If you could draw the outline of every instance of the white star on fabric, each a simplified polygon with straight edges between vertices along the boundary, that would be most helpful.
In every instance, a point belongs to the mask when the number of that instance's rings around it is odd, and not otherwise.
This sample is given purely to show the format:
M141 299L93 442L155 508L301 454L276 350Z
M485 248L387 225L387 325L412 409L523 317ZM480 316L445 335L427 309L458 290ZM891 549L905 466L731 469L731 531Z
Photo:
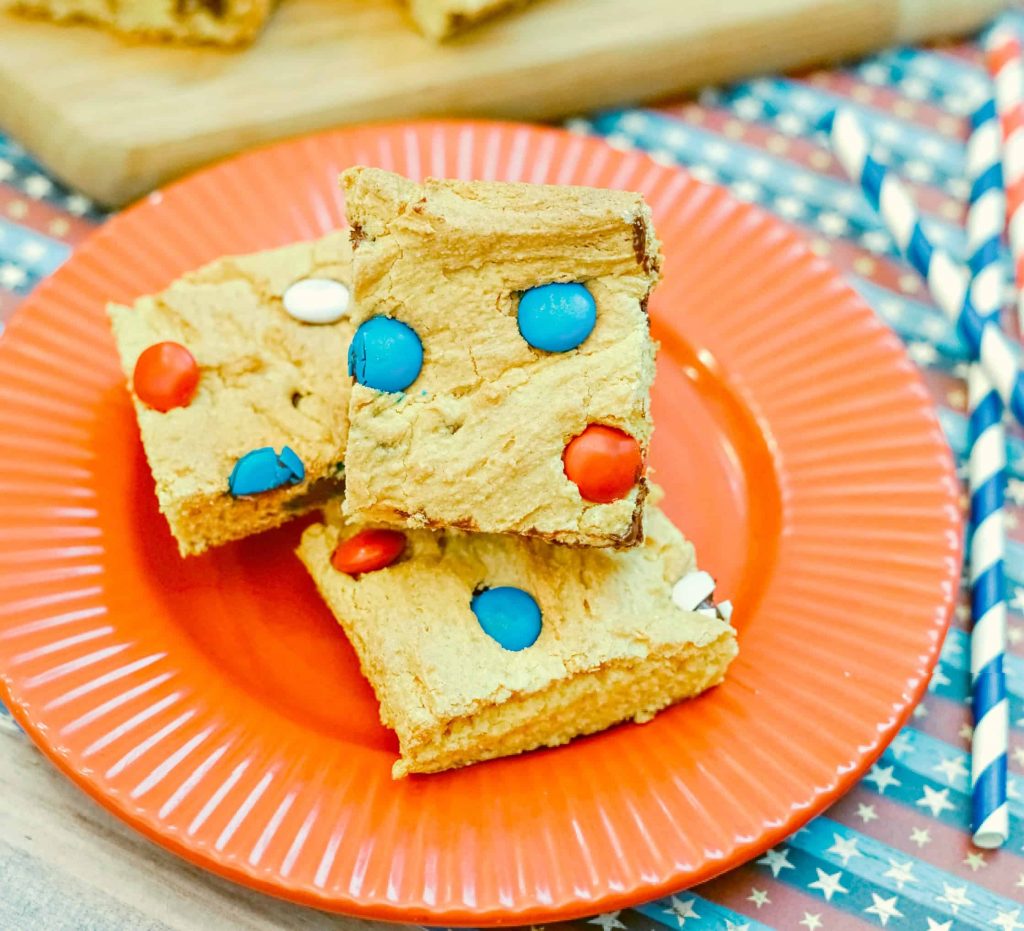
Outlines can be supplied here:
M923 847L931 842L930 831L929 829L912 828L910 838L911 842L916 843L919 849Z
M891 143L897 141L903 134L901 127L897 124L889 122L885 122L875 128L875 135L880 139Z
M903 174L915 181L931 181L933 175L932 166L925 162L907 162L903 167Z
M804 917L798 924L803 925L812 931L822 927L821 917L821 913L814 913L804 912Z
M912 717L915 719L922 719L928 716L929 712L927 707L922 703L913 708Z
M662 910L667 914L673 915L682 927L688 918L699 919L699 914L694 911L694 904L695 900L693 898L681 899L675 895L670 898L670 907Z
M956 388L951 390L947 394L947 401L954 409L961 409L965 408L967 401L966 392L961 388Z
M717 176L714 171L707 166L696 164L688 167L690 174L699 181L710 184L717 183Z
M1015 781L1011 779L1007 783L1007 797L1011 800L1020 800L1022 796ZM1016 726L1024 727L1024 717L1016 722Z
M923 100L927 98L929 90L928 84L919 78L911 77L906 77L899 85L901 90L906 96L916 100ZM937 147L935 141L927 141L921 144L921 151L925 154L929 154L929 147L933 149Z
M1016 514L1009 510L1004 510L1004 528L1008 530L1015 530L1019 524L1019 520Z
M786 112L778 115L775 120L776 126L782 131L789 135L794 136L802 135L807 131L808 127L806 120L793 113Z
M771 904L771 900L768 896L767 891L751 887L751 895L747 897L747 900L753 902L759 910L764 904Z
M623 115L620 120L620 124L626 132L637 134L643 132L647 126L647 118L645 114L639 111L632 111Z
M833 199L833 204L838 210L847 212L856 209L863 204L863 196L859 191L852 188L845 188L836 193Z
M887 233L877 230L869 230L862 234L860 241L863 247L877 254L882 254L888 252L891 244L891 240Z
M612 912L597 916L589 920L588 923L598 925L605 931L615 931L615 929L623 929L627 926L617 918L621 911Z
M834 833L833 838L834 842L827 852L836 854L842 860L842 864L845 868L852 856L862 856L857 848L857 839L852 837L850 838L845 838L838 834Z
M900 912L897 907L897 896L885 899L876 893L872 892L871 894L873 901L872 905L864 909L864 912L878 916L880 923L885 927L890 918L899 917L903 917L903 913Z
M774 209L783 216L791 218L798 216L804 212L804 204L795 198L784 196L778 198L774 205Z
M750 927L749 922L735 923L728 919L726 919L726 931L749 931Z
M1013 750L1013 757L1016 763L1024 766L1024 746L1018 747Z
M997 917L992 919L990 923L1002 929L1002 931L1017 931L1024 928L1024 923L1018 920L1022 910L1018 908L1011 911L1005 911L997 909Z
M748 180L741 180L734 183L730 188L733 193L742 200L751 201L757 201L762 197L764 192L759 186Z
M678 161L671 150L660 148L654 149L648 151L648 157L657 163L669 167L677 167Z
M948 782L952 783L960 777L967 777L968 771L961 757L944 757L941 762L933 766L933 771L942 772ZM943 676L944 684L950 684L948 677Z
M891 786L900 786L901 784L898 780L893 777L894 766L884 767L876 763L872 767L867 776L864 777L865 781L873 782L876 786L880 794L884 795L887 788Z
M913 362L920 366L934 365L938 359L938 352L934 346L930 343L921 341L911 341L906 344L906 349L907 353Z
M45 196L52 190L53 186L52 182L44 176L37 174L26 177L23 185L25 192L34 198L41 198Z
M774 877L778 877L780 872L784 869L794 869L795 867L788 860L788 848L783 848L779 850L767 850L765 856L756 861L759 864L764 864L770 868Z
M818 218L818 224L821 230L827 234L833 236L842 236L848 230L848 223L841 215L829 212L820 214Z
M19 249L19 255L25 261L32 262L36 261L44 256L46 251L45 247L40 243L33 240L24 243Z
M899 761L904 754L910 750L910 735L905 731L899 732L890 745L889 750Z
M819 868L816 868L817 877L816 881L808 884L808 888L815 889L820 889L826 900L831 901L832 895L836 893L847 893L850 891L841 885L842 872L838 871L833 874L829 874Z
M936 901L949 904L955 916L958 912L959 907L972 905L974 903L966 896L966 886L951 886L943 881L943 894L936 897Z
M951 680L946 675L940 666L936 666L929 683L929 691L935 692L938 686L951 684ZM944 763L935 766L934 769L940 769L946 764L945 760ZM963 764L960 762L961 769Z
M889 74L888 70L878 63L866 63L859 70L859 74L862 80L866 83L879 85L883 85L888 82Z
M1018 644L1024 640L1024 629L1012 625L1008 627L1007 636L1010 643L1014 645ZM1024 765L1024 760L1021 760L1022 765Z
M14 175L14 167L10 162L4 159L0 159L0 182L9 178Z
M980 852L968 852L962 862L974 872L988 865L983 856Z
M746 120L755 120L760 118L764 113L764 106L762 102L752 98L743 98L736 101L734 105L734 109L737 115Z
M931 917L927 917L928 925L926 931L951 931L952 925L952 919L941 923L934 921Z
M960 726L958 733L958 736L966 741L970 741L973 736L973 728L970 724L966 723Z
M1011 601L1011 606L1017 611L1024 614L1024 587L1019 586L1015 586L1013 595Z
M928 808L934 817L938 818L942 812L948 810L950 811L955 810L955 806L948 799L949 789L947 788L937 791L927 785L923 785L924 795L916 801L916 806Z
M730 154L730 150L728 146L721 142L711 142L704 146L701 150L703 156L709 160L715 162L720 162L728 160Z
M1024 481L1016 478L1008 478L1006 484L1006 495L1016 504L1020 505L1024 504Z
M898 889L902 890L905 883L913 883L917 881L913 874L913 861L908 861L902 862L891 858L888 860L890 867L883 875L888 878L892 878L897 883Z
M869 823L870 821L877 820L879 816L877 815L874 805L870 805L858 804L857 812L856 813L864 823Z
M772 174L774 169L772 164L767 158L754 158L749 162L748 169L749 173L755 177L766 177Z
M0 266L0 285L12 289L24 284L27 278L26 274L23 269L13 265L8 264L4 264Z

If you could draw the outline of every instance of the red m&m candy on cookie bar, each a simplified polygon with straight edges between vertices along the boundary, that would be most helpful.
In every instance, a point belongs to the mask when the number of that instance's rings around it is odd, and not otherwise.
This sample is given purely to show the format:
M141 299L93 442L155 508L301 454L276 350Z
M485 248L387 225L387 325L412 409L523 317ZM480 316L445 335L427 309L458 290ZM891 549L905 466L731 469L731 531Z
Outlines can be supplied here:
M353 576L385 568L395 562L401 555L405 547L406 541L405 535L400 531L376 528L371 528L358 532L338 545L331 556L331 563L335 569Z
M133 372L132 384L137 397L149 407L165 413L173 408L189 406L199 381L199 367L191 352L183 345L169 340L148 346L139 356Z
M584 499L596 503L608 503L626 496L641 476L643 465L641 449L636 439L623 431L603 424L589 424L586 429L567 444L563 453L564 470L568 478L575 483Z

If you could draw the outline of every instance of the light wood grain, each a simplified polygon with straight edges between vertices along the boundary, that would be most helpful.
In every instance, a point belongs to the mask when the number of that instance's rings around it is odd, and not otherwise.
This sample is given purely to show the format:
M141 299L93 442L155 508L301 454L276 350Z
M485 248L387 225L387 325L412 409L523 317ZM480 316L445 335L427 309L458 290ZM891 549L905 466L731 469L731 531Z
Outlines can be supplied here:
M64 779L5 716L0 712L0 928L57 931L212 931L231 928L240 931L356 931L389 927L302 908L237 886L192 866L146 840L113 817Z
M412 31L404 11L391 0L285 0L259 42L244 52L134 45L86 26L62 27L0 15L0 125L32 150L61 178L105 204L118 205L189 169L257 143L344 123L428 115L481 115L522 119L554 118L599 107L660 97L710 82L861 53L889 43L962 32L978 26L1006 4L1004 0L542 0L522 12L492 22L447 45L436 46Z

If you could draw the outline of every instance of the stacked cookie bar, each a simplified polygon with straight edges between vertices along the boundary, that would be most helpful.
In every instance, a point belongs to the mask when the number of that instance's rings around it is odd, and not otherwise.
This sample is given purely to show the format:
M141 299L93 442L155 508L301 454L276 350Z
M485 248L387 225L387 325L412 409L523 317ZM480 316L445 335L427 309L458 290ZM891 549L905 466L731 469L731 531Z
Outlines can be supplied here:
M728 604L714 605L712 578L697 569L692 547L658 509L646 473L655 349L646 317L647 298L659 276L661 259L648 208L638 194L578 188L433 180L418 184L382 170L355 167L343 176L352 247L343 234L254 256L220 260L131 307L110 310L161 506L184 555L249 534L320 506L325 518L304 531L298 554L353 646L401 747L394 776L442 770L567 741L626 720L645 721L667 706L719 683L737 650Z

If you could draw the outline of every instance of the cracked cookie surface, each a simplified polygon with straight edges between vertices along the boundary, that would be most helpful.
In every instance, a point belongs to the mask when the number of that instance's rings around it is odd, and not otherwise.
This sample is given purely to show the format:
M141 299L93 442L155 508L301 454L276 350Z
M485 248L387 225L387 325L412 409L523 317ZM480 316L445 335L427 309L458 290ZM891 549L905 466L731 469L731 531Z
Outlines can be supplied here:
M350 247L346 233L336 233L319 240L245 256L223 258L182 277L160 294L141 298L131 307L111 305L108 310L129 389L136 359L148 345L167 340L182 343L194 356L201 370L197 391L190 404L161 413L133 398L143 444L155 481L158 501L183 554L200 553L208 547L273 527L342 491L341 464L347 430L349 387L344 358L354 328L347 316L328 326L302 323L288 315L282 305L282 295L293 282L310 277L329 278L351 286ZM285 444L294 450L306 469L303 483L237 499L228 493L228 478L237 460L248 452L268 445L279 451Z
M610 503L589 503L564 473L562 456L566 443L594 422L616 427L634 437L645 455L652 430L649 405L655 351L644 306L660 270L659 244L641 195L626 192L518 184L429 180L420 186L383 170L356 168L343 174L348 217L353 229L356 323L380 315L396 318L416 330L424 349L420 375L403 394L383 393L356 383L351 394L346 513L356 519L414 527L455 527L492 533L511 533L588 546L631 546L639 542L646 481L643 477L625 497ZM596 326L582 344L568 352L548 353L532 348L519 333L516 308L522 291L551 282L583 282L597 304Z

